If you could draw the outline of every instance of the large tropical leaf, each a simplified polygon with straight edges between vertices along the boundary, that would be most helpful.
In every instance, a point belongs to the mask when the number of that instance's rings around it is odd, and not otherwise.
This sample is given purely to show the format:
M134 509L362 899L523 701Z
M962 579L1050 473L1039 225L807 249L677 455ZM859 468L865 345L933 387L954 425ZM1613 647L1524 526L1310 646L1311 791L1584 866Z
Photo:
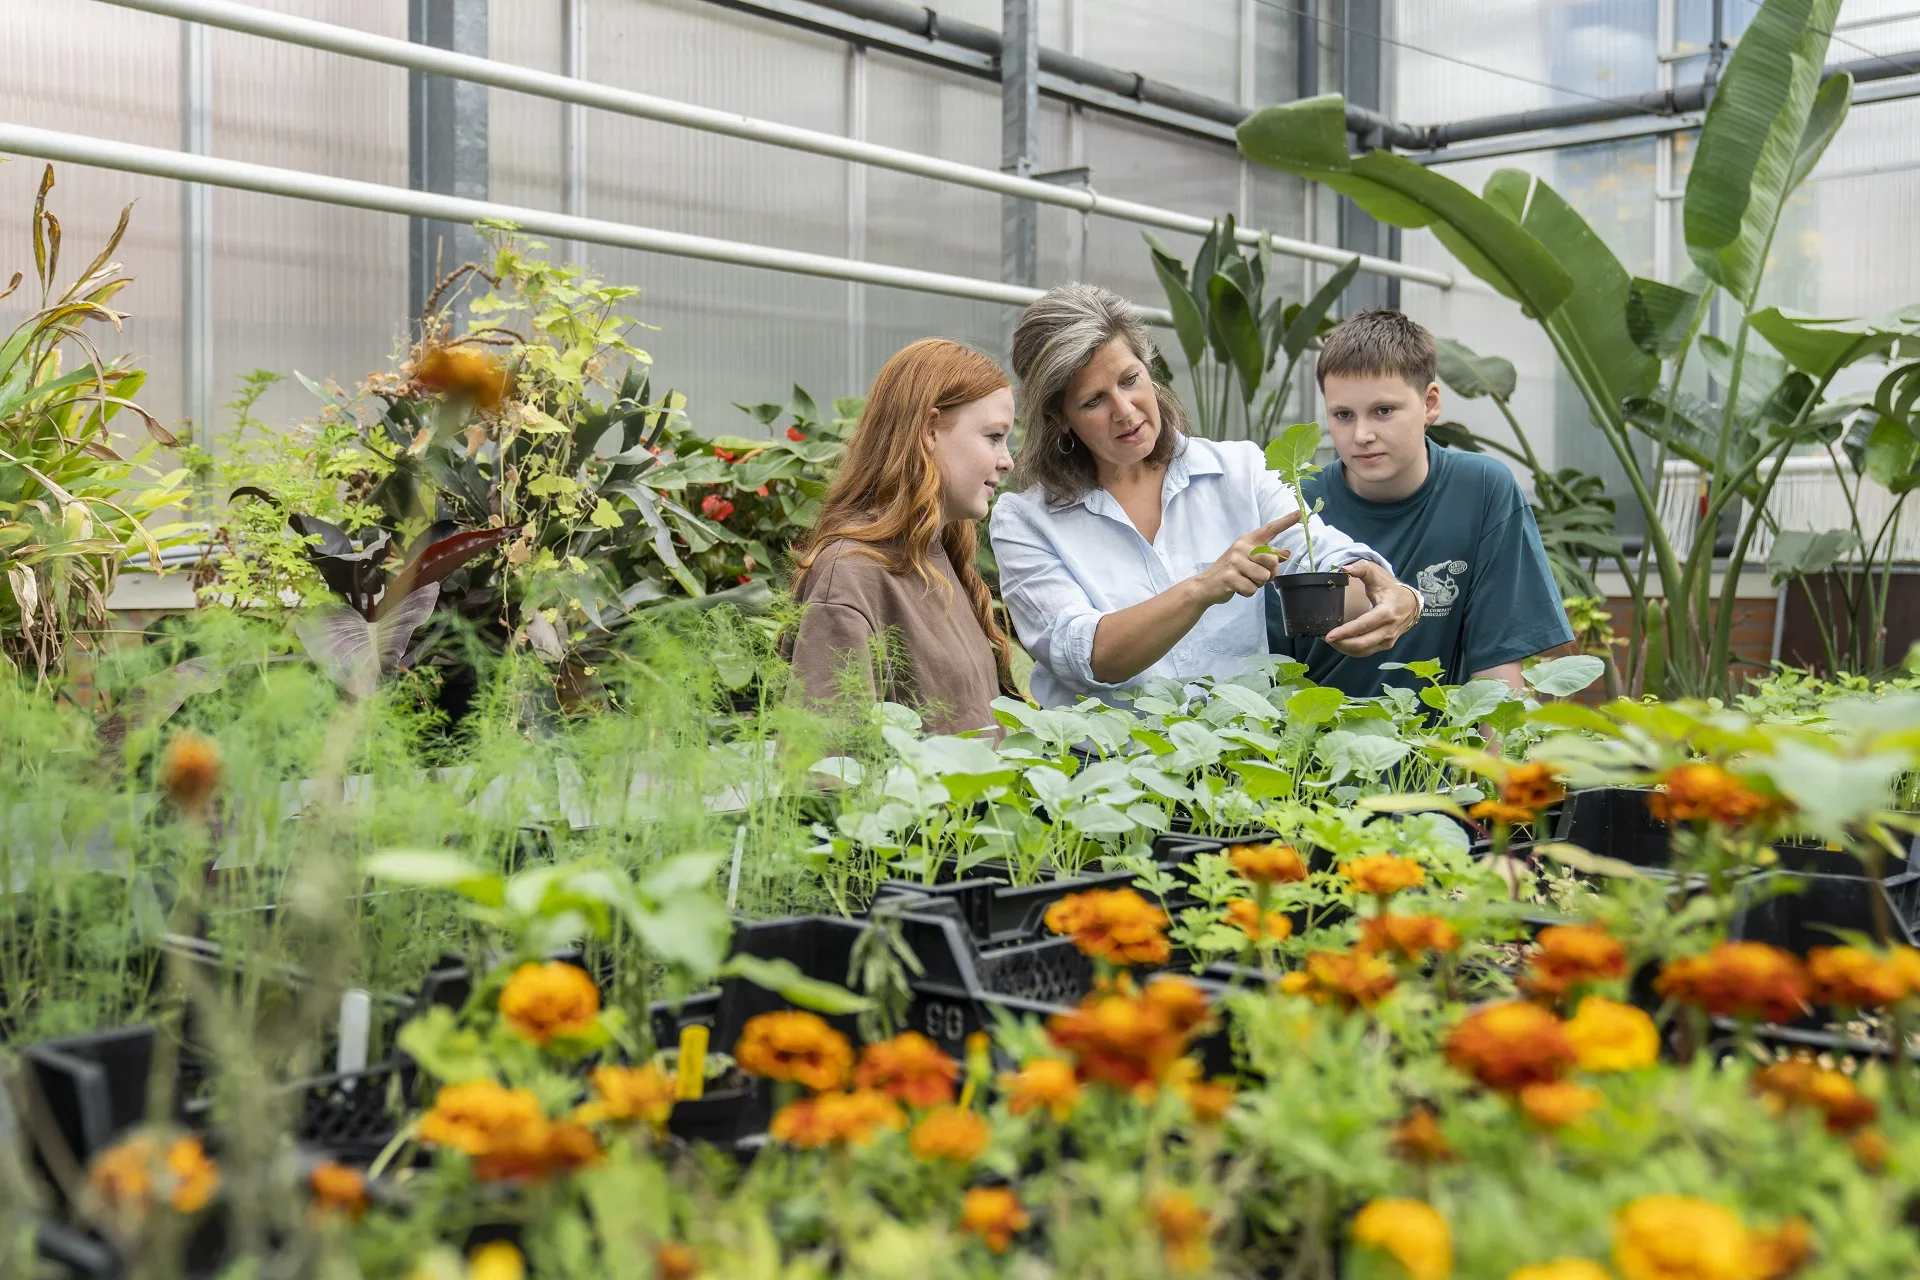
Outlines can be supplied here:
M1705 274L1750 308L1764 273L1766 257L1786 200L1837 130L1851 100L1851 78L1840 75L1821 88L1820 77L1841 0L1767 0L1753 16L1718 81L1688 177L1683 213L1684 236L1690 256Z
M1190 290L1185 267L1150 233L1143 233L1149 246L1154 269L1168 300L1177 337L1190 367L1197 365L1204 356L1206 349L1206 320L1199 302Z
M1498 400L1510 400L1516 387L1516 370L1511 362L1499 356L1480 356L1461 342L1442 337L1436 343L1438 376L1454 393L1468 399L1490 396Z
M1822 381L1855 361L1888 351L1911 329L1911 320L1901 314L1878 320L1826 319L1786 313L1776 306L1752 313L1748 321L1791 365Z
M1309 300L1288 316L1283 333L1277 324L1273 328L1279 335L1279 345L1285 352L1290 363L1298 359L1319 332L1320 326L1359 270L1360 260L1357 255L1328 278ZM1274 355L1272 347L1273 337L1269 335L1268 363L1272 362Z
M1663 360L1671 358L1686 346L1693 332L1695 321L1709 286L1705 278L1696 271L1681 287L1642 277L1633 278L1627 304L1627 327L1634 341L1644 352Z
M1238 380L1243 400L1252 400L1262 380L1265 370L1265 353L1253 304L1241 281L1234 275L1220 270L1207 283L1212 335L1217 346L1223 346Z
M1349 156L1343 99L1334 93L1263 109L1246 118L1236 130L1242 153L1253 161L1320 182L1350 198L1375 219L1408 229L1428 227L1467 268L1538 318L1553 314L1574 290L1574 280L1546 248L1509 215L1446 176L1390 152L1374 151L1357 157Z

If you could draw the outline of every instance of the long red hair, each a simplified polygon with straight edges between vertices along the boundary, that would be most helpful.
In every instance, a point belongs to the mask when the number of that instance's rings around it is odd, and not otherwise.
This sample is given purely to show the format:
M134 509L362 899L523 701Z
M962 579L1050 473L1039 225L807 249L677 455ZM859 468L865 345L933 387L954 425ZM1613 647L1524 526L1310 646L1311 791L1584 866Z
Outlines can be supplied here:
M795 547L793 588L798 592L820 551L835 539L848 539L896 574L917 573L929 586L950 589L930 569L931 547L938 537L992 648L1003 688L1012 689L1008 639L995 618L991 593L976 569L977 529L971 520L942 523L942 482L926 430L934 410L948 412L1011 386L999 363L972 347L944 339L922 339L898 351L879 372L810 535Z

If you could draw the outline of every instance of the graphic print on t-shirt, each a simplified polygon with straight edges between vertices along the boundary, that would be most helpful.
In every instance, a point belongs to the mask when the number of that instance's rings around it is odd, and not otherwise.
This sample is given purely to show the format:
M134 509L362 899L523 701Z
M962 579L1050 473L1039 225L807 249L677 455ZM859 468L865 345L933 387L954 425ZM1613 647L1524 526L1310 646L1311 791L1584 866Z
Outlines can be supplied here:
M1444 617L1449 614L1461 591L1460 585L1454 580L1455 575L1465 574L1469 568L1468 562L1462 559L1452 559L1427 566L1416 574L1415 586L1423 598L1422 618Z

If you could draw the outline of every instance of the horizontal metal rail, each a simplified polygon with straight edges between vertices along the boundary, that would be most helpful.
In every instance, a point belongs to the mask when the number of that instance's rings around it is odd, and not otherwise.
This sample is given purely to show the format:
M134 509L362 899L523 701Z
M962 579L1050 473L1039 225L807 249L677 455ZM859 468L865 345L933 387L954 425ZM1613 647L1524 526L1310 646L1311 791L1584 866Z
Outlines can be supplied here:
M838 135L727 112L262 9L228 0L97 0L104 3L344 55L630 116L848 161L1170 231L1204 236L1212 227L1211 219L1105 196L1086 188L1066 187ZM1244 227L1236 229L1240 244L1267 244L1275 253L1342 266L1357 256L1350 251ZM1362 254L1361 270L1445 289L1455 282L1451 274Z
M408 189L11 124L0 124L0 152L350 207L458 223L500 220L529 232L569 240L1010 305L1025 305L1043 296L1040 289L947 274L725 240ZM1156 325L1171 326L1171 316L1165 309L1141 307L1141 315Z

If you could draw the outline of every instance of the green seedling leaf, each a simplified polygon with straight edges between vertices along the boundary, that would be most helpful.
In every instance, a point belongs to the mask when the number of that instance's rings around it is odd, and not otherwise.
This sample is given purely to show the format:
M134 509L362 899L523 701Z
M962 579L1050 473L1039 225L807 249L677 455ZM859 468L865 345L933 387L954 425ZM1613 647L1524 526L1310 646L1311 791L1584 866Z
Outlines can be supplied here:
M371 855L363 861L363 870L371 877L424 887L446 888L485 906L500 906L505 899L505 882L501 877L487 872L459 855L440 851L391 851Z
M872 1009L874 1001L836 984L809 977L790 961L779 958L765 958L742 954L731 957L721 968L718 976L745 980L774 993L798 1007L829 1016L858 1014Z
M1597 876L1627 879L1642 878L1640 869L1625 861L1592 853L1578 846L1563 842L1549 842L1534 846L1534 851L1575 870Z

